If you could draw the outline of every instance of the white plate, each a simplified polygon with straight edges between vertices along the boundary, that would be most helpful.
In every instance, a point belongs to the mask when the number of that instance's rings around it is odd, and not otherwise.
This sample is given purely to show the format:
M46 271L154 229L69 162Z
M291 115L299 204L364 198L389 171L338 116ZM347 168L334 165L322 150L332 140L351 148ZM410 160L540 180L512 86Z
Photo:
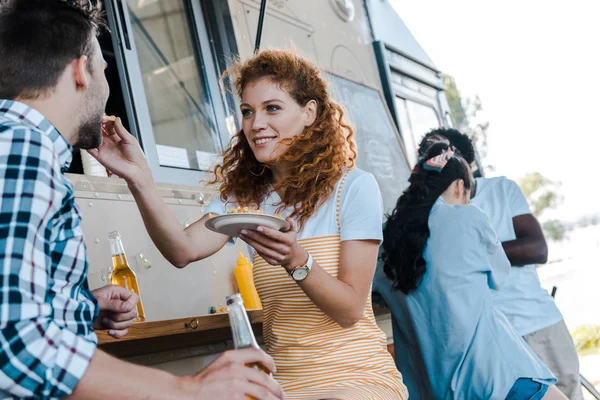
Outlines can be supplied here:
M287 231L290 227L289 223L283 219L271 215L265 214L239 213L221 215L208 219L205 224L208 229L232 237L238 237L242 229L248 229L255 230L259 225L264 226L281 231Z

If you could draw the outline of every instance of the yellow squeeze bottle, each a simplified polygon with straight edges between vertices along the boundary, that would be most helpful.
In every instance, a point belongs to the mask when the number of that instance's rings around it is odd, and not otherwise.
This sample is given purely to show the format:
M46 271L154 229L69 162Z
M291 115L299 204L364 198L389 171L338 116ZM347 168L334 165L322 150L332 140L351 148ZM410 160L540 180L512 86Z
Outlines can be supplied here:
M238 255L237 266L234 270L234 273L239 290L242 296L243 301L247 309L262 309L262 305L254 284L252 270L253 266L245 256L240 252Z

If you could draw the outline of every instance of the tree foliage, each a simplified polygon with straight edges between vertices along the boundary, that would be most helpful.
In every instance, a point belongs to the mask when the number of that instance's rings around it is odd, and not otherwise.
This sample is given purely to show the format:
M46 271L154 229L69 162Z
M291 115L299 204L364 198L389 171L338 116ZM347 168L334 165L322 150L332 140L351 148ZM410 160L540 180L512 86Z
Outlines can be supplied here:
M488 137L488 131L490 124L484 116L482 101L478 96L472 97L467 97L462 95L455 80L452 76L446 74L442 74L443 82L445 86L445 93L455 127L455 128L469 136L473 142L478 153L479 162L483 165L483 161L487 155ZM485 168L492 170L492 166L486 165Z
M446 74L441 74L445 87L445 93L455 127L457 129L471 138L478 154L479 164L488 170L493 170L492 166L483 163L487 154L488 142L488 131L490 124L485 117L481 100L478 96L468 97L462 95L454 78ZM562 203L563 197L560 193L560 182L552 181L538 172L532 172L523 177L519 183L529 203L533 213L538 217L542 216L546 210L553 209ZM551 240L563 240L566 235L566 228L560 220L546 220L542 225L546 237Z
M529 203L533 213L539 218L543 215L545 211L555 208L561 204L564 198L559 192L561 184L546 177L542 174L538 172L531 172L524 176L518 183ZM542 223L542 227L547 238L551 240L559 241L566 237L566 228L562 222L555 219L551 219Z
M566 236L566 227L560 220L552 219L546 221L542 224L542 228L547 239L553 240L554 241L558 241L563 240Z
M533 212L536 216L540 217L546 210L555 208L562 203L564 198L559 192L561 184L558 182L553 181L538 172L531 172L526 175L519 181L519 185L529 202Z

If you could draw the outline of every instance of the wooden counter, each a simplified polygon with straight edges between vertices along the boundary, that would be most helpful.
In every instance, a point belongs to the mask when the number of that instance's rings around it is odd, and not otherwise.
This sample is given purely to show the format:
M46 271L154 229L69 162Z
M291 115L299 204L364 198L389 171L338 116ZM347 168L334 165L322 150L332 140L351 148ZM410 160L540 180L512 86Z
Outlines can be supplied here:
M160 321L139 323L130 328L128 334L119 340L110 336L104 331L97 331L100 348L112 355L123 358L174 350L194 346L208 345L227 341L232 339L228 316L226 313ZM253 310L248 312L249 318L256 336L262 335L262 310Z
M116 339L110 336L104 331L97 331L100 348L108 353L121 358L125 358L175 350L194 346L211 345L232 340L228 316L225 312L211 315L142 323L135 324L124 338ZM256 336L262 336L262 310L252 310L248 312L249 318ZM382 316L389 313L388 309L374 306L374 312L376 316Z

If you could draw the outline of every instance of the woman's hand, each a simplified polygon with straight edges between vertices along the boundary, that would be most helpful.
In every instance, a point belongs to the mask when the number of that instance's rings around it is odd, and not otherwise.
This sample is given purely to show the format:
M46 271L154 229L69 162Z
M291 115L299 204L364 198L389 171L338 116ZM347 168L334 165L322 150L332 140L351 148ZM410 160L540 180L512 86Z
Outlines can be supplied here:
M297 229L295 222L290 218L286 218L290 225L290 229L285 232L278 231L268 227L260 226L255 230L242 230L240 237L243 241L252 246L261 257L271 265L279 265L285 268L289 272L295 268L304 265L308 259L308 252L296 241Z
M144 154L137 141L123 126L120 119L118 117L115 122L109 121L103 121L103 138L101 146L97 149L91 149L87 151L104 166L112 172L124 179L129 183L143 177L152 177L151 171Z

